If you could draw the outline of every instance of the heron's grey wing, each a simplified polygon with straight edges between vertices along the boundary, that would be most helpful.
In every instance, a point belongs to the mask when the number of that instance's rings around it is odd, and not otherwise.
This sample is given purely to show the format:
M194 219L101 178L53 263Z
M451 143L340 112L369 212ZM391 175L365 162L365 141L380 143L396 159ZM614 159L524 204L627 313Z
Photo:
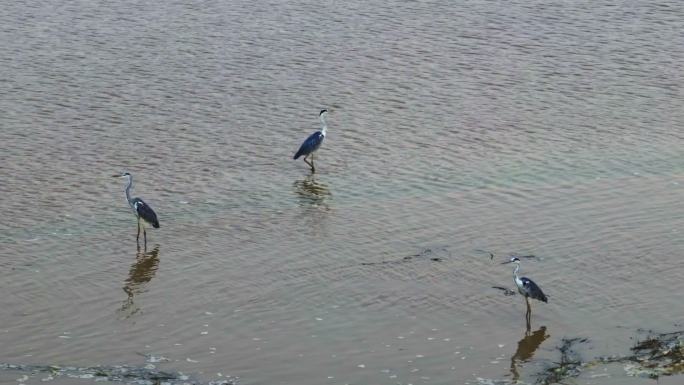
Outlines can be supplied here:
M159 228L159 222L156 214L150 206L145 203L142 199L138 198L134 198L133 203L135 209L140 218L151 224L155 228Z
M297 152L294 156L294 160L303 155L307 155L316 150L321 144L324 138L324 136L321 131L317 131L309 136L302 144Z
M541 288L534 282L526 277L522 277L521 280L523 283L523 287L528 295L533 298L539 300L543 302L549 302L546 296L543 292Z

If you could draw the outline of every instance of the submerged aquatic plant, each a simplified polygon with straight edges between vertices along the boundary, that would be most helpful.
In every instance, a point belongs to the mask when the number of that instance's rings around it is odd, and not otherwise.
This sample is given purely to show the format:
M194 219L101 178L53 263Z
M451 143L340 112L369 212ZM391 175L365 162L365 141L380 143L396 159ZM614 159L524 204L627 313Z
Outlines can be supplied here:
M559 362L556 362L538 376L536 383L545 385L558 383L566 378L579 376L581 372L581 368L584 364L581 360L579 354L575 351L574 346L577 344L587 342L587 338L563 338L561 346L557 347L561 354Z
M653 378L684 373L684 331L678 331L676 332L653 334L649 335L645 340L640 341L631 349L634 354L625 358L632 363L624 367L628 375Z

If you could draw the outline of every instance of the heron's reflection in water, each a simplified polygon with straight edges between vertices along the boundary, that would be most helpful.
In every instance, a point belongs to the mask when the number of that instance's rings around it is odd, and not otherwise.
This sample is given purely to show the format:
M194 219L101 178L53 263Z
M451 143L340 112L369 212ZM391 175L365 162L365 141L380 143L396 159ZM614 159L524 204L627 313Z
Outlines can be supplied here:
M517 349L515 353L511 358L511 364L510 371L513 377L513 383L517 383L520 377L518 370L518 364L526 362L530 360L543 341L547 339L549 336L546 332L546 327L542 326L537 331L530 332L529 324L525 334L525 335L518 343Z
M304 221L306 226L310 228L315 234L323 230L324 220L328 213L331 209L328 203L332 195L327 185L315 180L313 173L305 178L294 182L293 186L300 205L303 209L303 213L299 214Z
M138 249L135 263L131 265L128 277L124 283L123 289L127 296L120 310L125 313L125 317L127 318L137 313L141 310L134 302L135 296L143 292L147 283L155 276L159 263L159 245L157 245L150 251L142 250Z
M297 194L301 205L314 206L320 206L325 209L329 209L325 201L332 196L326 184L315 180L314 175L312 174L303 179L294 182L295 191Z

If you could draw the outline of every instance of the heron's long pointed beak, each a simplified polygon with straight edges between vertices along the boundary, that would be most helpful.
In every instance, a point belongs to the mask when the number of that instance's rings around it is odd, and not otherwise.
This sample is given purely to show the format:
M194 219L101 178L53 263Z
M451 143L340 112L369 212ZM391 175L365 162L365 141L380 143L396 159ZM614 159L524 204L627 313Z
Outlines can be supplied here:
M119 174L114 174L116 175L112 175L112 177L120 177L123 175Z
M512 261L507 261L505 262L500 263L502 264L508 264L514 262Z

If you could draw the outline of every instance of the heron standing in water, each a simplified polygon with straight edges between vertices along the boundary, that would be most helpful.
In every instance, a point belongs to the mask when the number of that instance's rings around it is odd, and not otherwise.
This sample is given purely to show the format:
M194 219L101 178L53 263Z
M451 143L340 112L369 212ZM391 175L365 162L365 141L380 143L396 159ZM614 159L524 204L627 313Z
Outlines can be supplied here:
M133 182L132 174L125 172L121 174L112 175L115 177L122 177L127 178L128 183L125 189L126 198L129 205L134 211L138 221L138 230L136 239L138 243L141 225L142 226L144 237L144 242L146 246L146 231L145 226L150 225L155 228L159 228L160 226L157 216L153 209L140 198L136 197L131 199L130 192Z
M314 159L314 154L320 147L326 135L327 125L326 121L327 109L320 110L319 116L322 126L321 130L310 135L302 144L293 158L296 160L303 155L303 159L311 168L312 173L315 172ZM308 156L311 156L311 162L307 161Z
M524 296L527 304L526 320L529 326L531 315L531 308L529 300L530 297L546 303L548 302L547 296L543 292L541 288L537 284L527 277L519 277L518 272L520 268L520 259L517 257L513 257L508 261L501 264L515 263L515 267L513 273L513 277L519 293Z

